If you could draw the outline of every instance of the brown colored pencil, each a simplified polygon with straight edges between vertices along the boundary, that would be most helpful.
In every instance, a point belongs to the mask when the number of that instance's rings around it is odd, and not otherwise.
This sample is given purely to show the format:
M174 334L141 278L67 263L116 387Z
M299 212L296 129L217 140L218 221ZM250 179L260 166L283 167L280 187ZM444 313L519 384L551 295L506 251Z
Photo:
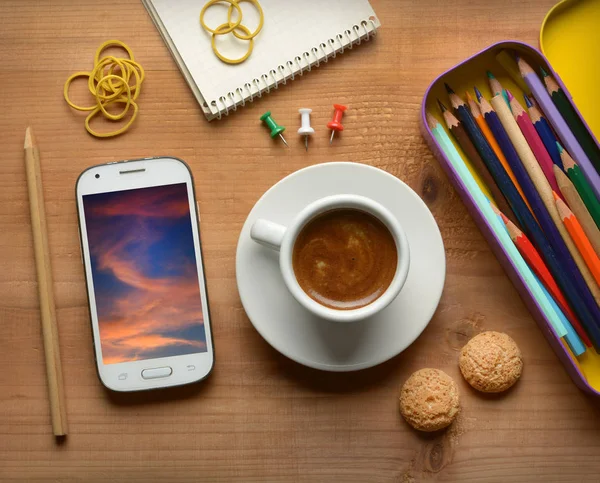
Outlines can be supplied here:
M572 182L567 176L559 167L555 165L554 171L560 191L566 200L569 206L579 221L585 233L593 247L597 255L600 256L600 232L584 203Z
M55 436L64 436L68 432L64 392L54 298L53 285L47 227L43 194L39 152L30 128L26 129L24 149L34 247L37 276L43 338L53 432Z
M481 178L489 190L494 200L492 200L505 215L515 224L519 225L513 212L505 198L502 192L497 185L489 171L465 130L460 121L438 100L439 105L446 125L473 166L477 173Z

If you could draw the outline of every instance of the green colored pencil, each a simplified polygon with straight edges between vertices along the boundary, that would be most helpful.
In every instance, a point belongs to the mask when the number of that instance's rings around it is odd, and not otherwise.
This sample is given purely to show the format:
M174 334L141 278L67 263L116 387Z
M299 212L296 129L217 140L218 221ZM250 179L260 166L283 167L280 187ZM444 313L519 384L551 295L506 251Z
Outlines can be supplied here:
M542 74L543 80L547 90L553 102L563 118L569 126L584 151L594 166L596 171L600 173L600 150L581 119L573 107L566 94L554 78L542 69L540 69Z
M596 197L580 168L573 159L561 145L557 142L561 158L567 175L572 182L583 201L594 221L600 230L600 202Z

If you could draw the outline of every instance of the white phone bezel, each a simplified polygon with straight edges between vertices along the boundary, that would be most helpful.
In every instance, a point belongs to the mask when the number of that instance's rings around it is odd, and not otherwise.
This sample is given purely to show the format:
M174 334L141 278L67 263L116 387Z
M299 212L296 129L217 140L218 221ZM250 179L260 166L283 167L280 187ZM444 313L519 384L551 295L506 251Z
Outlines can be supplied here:
M179 159L167 157L161 157L118 162L95 166L84 171L77 181L76 192L83 264L84 264L97 369L100 380L109 389L122 392L161 388L186 384L202 380L211 372L214 362L214 353L206 287L199 232L199 216L195 200L193 180L187 165ZM103 363L89 248L83 202L84 195L174 184L186 182L194 245L196 254L197 268L204 321L207 351L200 353L112 364ZM166 366L171 367L173 372L170 376L156 379L145 379L140 375L144 369L160 368Z

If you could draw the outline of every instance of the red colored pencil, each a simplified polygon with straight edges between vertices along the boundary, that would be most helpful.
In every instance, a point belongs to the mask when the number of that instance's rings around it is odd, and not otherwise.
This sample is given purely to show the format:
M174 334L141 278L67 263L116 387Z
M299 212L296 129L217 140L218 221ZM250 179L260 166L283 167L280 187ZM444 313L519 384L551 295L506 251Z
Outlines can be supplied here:
M553 163L552 159L548 153L528 114L518 101L514 97L511 92L507 90L508 99L514 117L521 130L551 187L556 193L560 192L553 170Z
M584 343L588 347L592 346L591 341L587 335L581 324L569 306L558 286L539 254L525 234L502 213L498 209L492 205L492 209L501 216L506 226L508 232L515 245L529 266L537 276L546 288Z

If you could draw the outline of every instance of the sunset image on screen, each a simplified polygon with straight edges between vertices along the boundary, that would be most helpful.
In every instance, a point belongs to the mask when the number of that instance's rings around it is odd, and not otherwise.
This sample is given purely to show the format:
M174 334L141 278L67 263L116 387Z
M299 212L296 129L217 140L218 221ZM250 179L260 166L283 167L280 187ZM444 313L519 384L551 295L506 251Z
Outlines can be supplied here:
M83 200L102 350L103 363L108 364L181 355L206 351L206 341L186 183L90 195L83 196Z

